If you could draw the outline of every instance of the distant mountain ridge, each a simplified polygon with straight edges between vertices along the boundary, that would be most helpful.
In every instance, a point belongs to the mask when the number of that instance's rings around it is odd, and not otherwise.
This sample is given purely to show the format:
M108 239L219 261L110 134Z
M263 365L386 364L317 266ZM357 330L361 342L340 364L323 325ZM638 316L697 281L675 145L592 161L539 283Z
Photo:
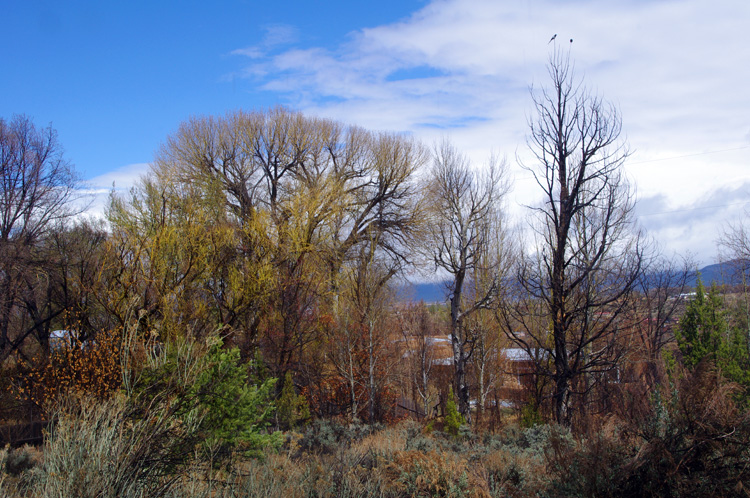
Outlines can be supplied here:
M448 296L447 281L437 282L414 283L403 286L400 292L400 297L402 301L418 302L422 301L428 304L441 303L446 302Z
M692 273L688 279L687 286L693 288L697 285L697 275L700 274L704 285L709 286L713 283L720 285L742 285L742 278L739 268L750 268L750 261L727 261L708 265ZM426 282L409 284L403 287L401 293L401 300L406 301L418 302L422 301L428 304L445 303L448 299L447 281L439 282Z
M734 260L725 262L717 263L706 266L698 271L705 286L709 286L713 283L720 285L724 284L729 285L742 285L742 268L746 273L750 265L750 261ZM688 285L694 288L697 284L697 274L693 273L688 281Z

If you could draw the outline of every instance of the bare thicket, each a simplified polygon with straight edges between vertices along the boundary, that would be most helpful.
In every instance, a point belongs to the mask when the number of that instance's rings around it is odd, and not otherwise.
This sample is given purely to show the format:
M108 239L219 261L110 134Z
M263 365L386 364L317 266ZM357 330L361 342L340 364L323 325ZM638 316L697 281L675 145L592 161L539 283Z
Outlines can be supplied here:
M31 336L45 344L49 336L51 322L64 311L51 303L51 287L47 267L48 255L41 246L45 237L79 212L72 201L79 199L79 181L71 165L65 158L55 130L50 127L39 128L26 116L16 116L8 121L0 118L0 275L0 364Z
M684 296L688 288L690 278L694 273L695 264L688 258L666 258L662 256L656 256L645 266L645 270L636 281L635 290L639 293L634 303L634 322L633 327L638 341L636 346L640 349L641 358L650 361L658 361L663 348L675 340L671 328L684 310L685 301Z

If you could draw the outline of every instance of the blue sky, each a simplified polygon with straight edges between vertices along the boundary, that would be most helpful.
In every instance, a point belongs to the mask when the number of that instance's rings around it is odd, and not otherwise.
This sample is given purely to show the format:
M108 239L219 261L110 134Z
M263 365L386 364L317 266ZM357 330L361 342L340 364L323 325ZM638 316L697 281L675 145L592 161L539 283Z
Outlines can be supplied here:
M0 117L23 113L56 129L70 159L91 185L105 191L113 183L126 188L143 171L161 142L188 116L278 104L374 129L411 133L429 143L447 135L480 165L492 152L506 156L516 183L508 208L520 220L525 215L521 205L533 203L539 194L515 160L528 158L524 143L530 106L529 86L544 84L550 35L558 33L556 43L570 49L577 69L591 89L621 107L624 131L634 153L625 169L639 191L638 220L668 251L693 252L702 263L716 259L715 239L727 222L739 220L750 206L750 60L750 3L745 0L701 0L655 1L634 0L518 1L472 0L402 1L382 0L378 2L79 2L16 2L4 8L0 44Z
M129 164L149 162L158 144L186 118L194 114L214 114L241 107L267 106L287 100L278 95L255 87L251 82L231 78L242 70L242 57L231 52L252 45L297 43L334 48L349 32L369 23L389 22L407 14L419 6L415 2L380 1L378 11L362 9L351 2L330 2L322 9L314 2L116 2L75 2L27 1L5 6L1 33L3 75L0 82L0 112L3 117L22 112L42 124L52 123L76 168L88 179Z

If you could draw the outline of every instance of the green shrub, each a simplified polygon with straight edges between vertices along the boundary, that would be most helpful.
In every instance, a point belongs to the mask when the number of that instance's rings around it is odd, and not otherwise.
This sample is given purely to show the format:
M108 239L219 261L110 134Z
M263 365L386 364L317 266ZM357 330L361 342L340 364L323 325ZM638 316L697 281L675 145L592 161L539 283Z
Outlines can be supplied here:
M537 406L531 403L527 403L521 408L520 421L520 425L525 428L529 428L534 426L543 424L544 422L542 415Z
M4 450L4 458L0 455L0 463L5 472L11 475L16 476L38 465L42 461L41 454L33 447L25 444L22 448L8 449Z
M211 454L224 455L238 447L250 452L255 452L267 446L278 447L281 443L281 433L268 434L267 430L274 407L271 396L276 379L269 379L257 386L249 381L248 366L241 363L239 350L235 348L224 350L220 338L212 338L207 345L207 350L203 351L197 344L184 340L166 344L162 353L150 356L145 368L139 372L133 384L130 397L134 416L149 418L154 399L163 400L171 417L193 430L189 437L195 439L203 450Z
M458 436L459 429L465 422L463 416L458 412L454 397L452 386L449 390L448 400L446 404L446 413L444 423L444 430L448 433L454 436Z
M292 429L302 422L307 421L310 417L310 413L308 404L304 396L295 393L291 372L287 371L282 389L276 404L277 409L276 413L277 421L277 426L282 429Z
M211 340L205 348L184 340L164 345L163 351L151 354L143 367L126 382L127 392L103 401L71 396L59 402L54 417L56 421L44 446L44 463L31 471L29 483L31 496L128 497L184 495L174 489L203 489L207 496L218 496L209 486L197 486L194 474L210 475L217 463L230 463L237 450L257 456L264 447L275 447L281 443L280 433L269 434L265 429L273 409L271 400L272 380L255 387L248 382L247 366L240 363L237 349L223 350L219 340Z

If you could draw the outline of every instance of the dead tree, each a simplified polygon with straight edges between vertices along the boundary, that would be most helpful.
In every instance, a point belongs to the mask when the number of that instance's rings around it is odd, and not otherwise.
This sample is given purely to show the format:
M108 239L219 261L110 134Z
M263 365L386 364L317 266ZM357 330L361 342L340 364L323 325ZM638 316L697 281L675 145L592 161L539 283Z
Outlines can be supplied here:
M506 314L508 336L532 356L544 351L538 370L552 381L555 420L564 425L571 425L573 398L579 395L579 404L617 365L624 353L622 346L623 316L642 268L643 250L640 233L634 229L632 215L634 196L621 170L628 155L627 145L621 140L621 119L617 108L589 92L576 77L567 53L555 49L548 64L550 86L532 93L536 115L529 122L530 131L527 143L535 159L535 165L521 165L533 175L543 194L542 204L532 207L536 246L518 267L516 301ZM512 332L518 324L523 335ZM540 319L550 327L539 328Z

